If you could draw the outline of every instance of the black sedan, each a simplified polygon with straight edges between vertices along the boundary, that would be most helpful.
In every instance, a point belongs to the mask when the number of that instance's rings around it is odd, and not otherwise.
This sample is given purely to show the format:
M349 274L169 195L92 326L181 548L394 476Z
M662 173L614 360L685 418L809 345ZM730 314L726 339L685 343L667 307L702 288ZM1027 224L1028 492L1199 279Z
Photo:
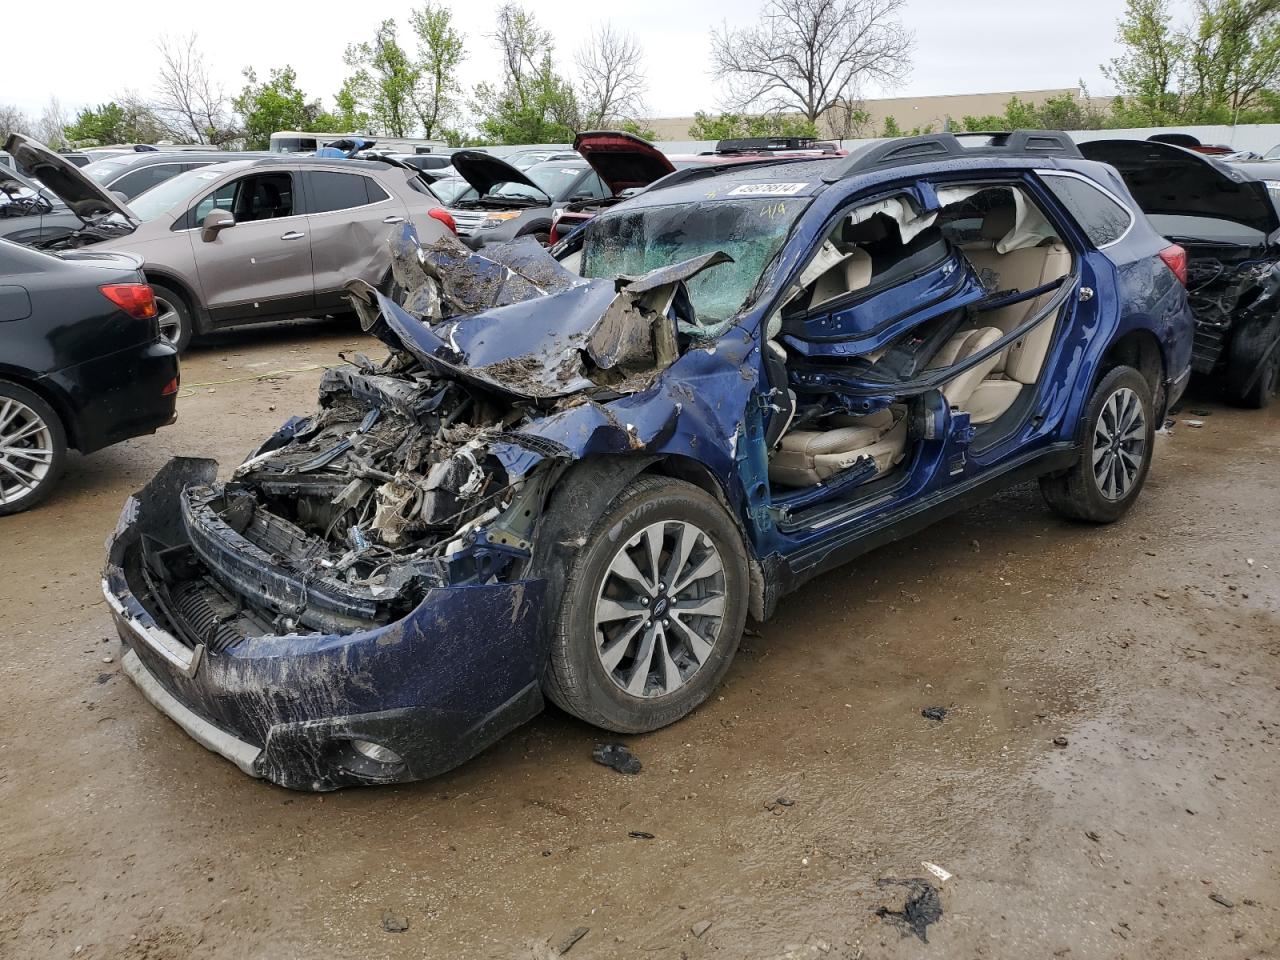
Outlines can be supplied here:
M27 509L47 498L64 466L68 447L86 454L129 438L150 433L173 420L179 381L177 352L159 337L154 297L141 272L141 259L129 254L81 251L52 254L0 240L0 447L0 517Z

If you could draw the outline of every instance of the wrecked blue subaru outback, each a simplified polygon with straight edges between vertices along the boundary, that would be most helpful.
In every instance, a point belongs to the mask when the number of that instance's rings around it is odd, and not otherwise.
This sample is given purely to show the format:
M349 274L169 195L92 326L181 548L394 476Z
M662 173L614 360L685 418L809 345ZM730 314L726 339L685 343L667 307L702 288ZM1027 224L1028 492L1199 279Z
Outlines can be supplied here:
M872 145L846 158L780 160L678 171L596 218L549 252L527 239L473 252L452 239L421 247L410 230L394 239L394 297L357 281L348 286L365 329L390 349L385 361L358 356L324 375L316 413L287 423L222 481L212 460L174 459L126 506L110 545L104 588L126 648L125 669L148 698L200 742L251 774L288 787L315 790L426 778L461 763L553 702L596 726L633 734L679 720L707 697L730 667L747 616L766 619L782 596L810 578L1011 484L1037 478L1050 507L1084 521L1113 522L1136 500L1153 456L1153 431L1188 379L1193 321L1177 274L1183 254L1150 230L1113 168L1083 160L1065 134L1021 132L961 140L948 134Z

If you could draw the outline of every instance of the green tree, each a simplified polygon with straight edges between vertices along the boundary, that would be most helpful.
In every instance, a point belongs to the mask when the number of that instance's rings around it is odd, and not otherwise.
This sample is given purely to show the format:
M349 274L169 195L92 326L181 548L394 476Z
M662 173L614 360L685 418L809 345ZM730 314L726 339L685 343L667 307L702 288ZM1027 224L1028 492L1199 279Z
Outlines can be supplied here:
M881 136L887 138L891 138L903 136L903 133L894 117L890 116L885 119L884 127Z
M451 10L442 3L426 0L420 8L410 12L410 22L417 41L417 82L411 90L410 97L425 138L437 138L448 123L457 119L461 111L461 87L456 78L456 71L465 58L465 35L453 27Z
M638 121L629 119L623 121L618 125L618 129L623 132L629 133L640 138L652 141L657 139L657 134L652 128L640 125Z
M501 52L503 68L500 84L480 83L473 92L473 105L478 118L478 132L489 142L505 144L565 142L572 139L580 124L580 109L574 89L553 66L554 47L550 33L540 28L535 17L513 2L498 9L496 30L492 37Z
M1276 0L1196 0L1197 21L1186 39L1188 78L1184 95L1184 112L1203 123L1234 123L1240 112L1256 103L1262 91L1275 88L1280 81L1280 2Z
M343 60L354 72L344 83L343 92L350 95L352 120L364 112L378 131L392 137L406 137L413 126L414 103L413 98L420 74L417 66L398 42L396 22L389 18L380 24L372 41L348 45Z
M1102 67L1103 74L1118 90L1117 113L1127 114L1127 122L1137 126L1156 125L1181 119L1176 87L1185 69L1187 54L1185 38L1174 28L1168 0L1127 0L1125 11L1118 23L1117 38L1123 52Z
M308 102L303 92L296 84L296 73L290 65L282 68L272 68L267 81L259 82L255 70L247 68L242 72L247 82L241 93L233 99L233 106L242 119L247 150L265 149L269 146L271 133L282 130L316 130L316 119L324 113L319 101Z
M688 132L690 138L696 140L716 140L749 137L818 137L818 132L815 123L804 116L792 114L767 114L751 115L727 112L715 116L698 110Z

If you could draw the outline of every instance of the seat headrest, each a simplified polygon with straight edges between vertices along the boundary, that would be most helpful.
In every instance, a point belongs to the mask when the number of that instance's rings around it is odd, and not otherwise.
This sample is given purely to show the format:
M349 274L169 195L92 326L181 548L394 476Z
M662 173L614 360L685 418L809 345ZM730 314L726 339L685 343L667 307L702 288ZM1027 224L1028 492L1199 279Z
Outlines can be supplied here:
M984 240L999 241L1009 234L1014 229L1016 222L1016 207L1012 203L991 208L985 215L980 228L980 235Z
M853 223L847 220L842 224L840 242L862 246L878 244L892 237L896 240L899 236L897 221L882 213L878 213L861 222Z

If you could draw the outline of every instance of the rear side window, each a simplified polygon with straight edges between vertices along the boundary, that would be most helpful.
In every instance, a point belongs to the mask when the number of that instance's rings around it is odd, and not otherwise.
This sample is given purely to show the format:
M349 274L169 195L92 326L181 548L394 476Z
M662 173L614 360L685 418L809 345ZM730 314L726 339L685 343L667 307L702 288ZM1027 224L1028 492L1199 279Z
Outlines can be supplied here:
M174 163L172 164L156 164L144 167L129 173L110 184L109 189L115 192L123 193L127 199L132 199L154 186L167 180L186 169L182 164Z
M1115 242L1127 231L1133 219L1130 211L1086 180L1058 175L1044 175L1044 181L1051 191L1064 205L1096 247L1102 247Z
M355 208L386 199L388 194L369 178L363 175L322 171L312 171L307 173L310 213L320 213Z

